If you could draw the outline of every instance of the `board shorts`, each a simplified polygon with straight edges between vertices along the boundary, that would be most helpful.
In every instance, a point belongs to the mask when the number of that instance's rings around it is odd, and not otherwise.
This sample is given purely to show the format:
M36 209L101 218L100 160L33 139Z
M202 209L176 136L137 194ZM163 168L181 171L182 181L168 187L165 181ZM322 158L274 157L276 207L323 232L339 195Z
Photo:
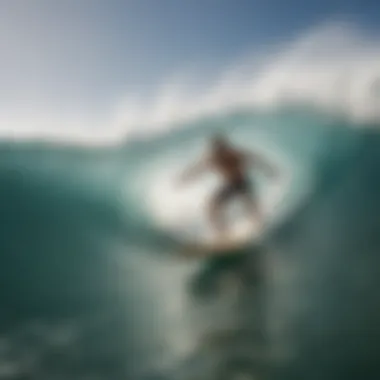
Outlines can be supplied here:
M217 192L216 197L216 202L220 203L224 203L237 196L247 195L251 194L252 190L252 186L251 182L247 179L244 179L230 183L225 186L224 186Z

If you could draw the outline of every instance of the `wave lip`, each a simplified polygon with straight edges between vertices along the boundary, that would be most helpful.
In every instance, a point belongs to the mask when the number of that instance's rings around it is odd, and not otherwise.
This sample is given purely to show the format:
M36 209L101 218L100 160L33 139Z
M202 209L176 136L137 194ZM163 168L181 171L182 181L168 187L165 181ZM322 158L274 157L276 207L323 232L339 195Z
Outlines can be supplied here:
M379 97L380 93L380 45L377 36L370 36L352 23L344 22L330 22L302 34L292 41L259 53L255 52L254 57L248 56L220 72L216 80L202 81L204 85L194 85L202 75L184 76L177 75L175 80L166 79L149 100L136 94L128 94L110 107L80 112L72 115L47 109L29 108L19 103L2 110L0 137L11 139L47 139L74 143L98 145L115 144L125 139L144 138L181 128L206 117L217 118L232 114L243 109L271 112L279 108L291 106L304 107L315 107L326 112L342 115L355 123L373 124L380 121Z

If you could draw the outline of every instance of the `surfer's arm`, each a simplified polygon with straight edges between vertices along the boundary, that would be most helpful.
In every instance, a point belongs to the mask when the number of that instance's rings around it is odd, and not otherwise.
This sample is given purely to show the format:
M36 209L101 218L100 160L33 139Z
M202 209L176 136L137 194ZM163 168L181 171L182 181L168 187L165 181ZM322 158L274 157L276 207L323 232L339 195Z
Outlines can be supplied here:
M251 152L245 152L244 155L245 159L248 164L256 167L267 175L271 177L279 177L279 170L277 166L273 165L270 161L255 153Z
M186 169L180 176L179 179L180 183L184 183L190 181L194 179L201 174L210 169L211 165L211 164L210 160L206 158L199 161L194 164Z

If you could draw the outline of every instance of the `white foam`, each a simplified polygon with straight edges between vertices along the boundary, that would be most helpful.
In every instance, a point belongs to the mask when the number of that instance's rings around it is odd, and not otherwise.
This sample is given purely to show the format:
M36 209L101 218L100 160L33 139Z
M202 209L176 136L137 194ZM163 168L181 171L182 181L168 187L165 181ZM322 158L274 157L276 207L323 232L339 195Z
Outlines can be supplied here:
M182 236L186 239L190 238L199 241L214 241L215 237L207 217L208 202L213 193L215 182L207 179L198 181L183 187L177 186L178 175L185 165L177 161L175 166L170 167L167 163L174 162L168 157L162 158L166 163L156 163L157 170L153 168L147 172L156 174L148 177L150 183L145 186L149 194L144 194L145 204L147 211L156 224L177 236ZM263 215L265 219L279 217L279 206L288 188L290 181L290 177L285 171L280 179L275 180L268 185L260 198ZM260 232L260 228L256 223L252 223L243 212L241 216L230 218L229 229L229 237L235 240L244 239L248 234L256 238Z
M272 109L280 105L291 103L309 103L327 110L344 113L348 118L361 123L380 119L379 97L380 93L380 45L378 38L369 36L351 24L335 22L323 25L301 35L294 40L261 53L259 59L254 51L254 58L237 59L235 66L221 73L216 81L206 83L196 90L187 91L192 79L169 81L164 81L162 86L158 88L152 102L140 98L137 93L128 94L109 109L95 109L69 115L61 110L40 109L36 106L27 108L17 104L0 109L0 137L29 139L40 138L91 144L115 143L127 137L140 138L171 130L202 117L227 114L243 107L263 109Z

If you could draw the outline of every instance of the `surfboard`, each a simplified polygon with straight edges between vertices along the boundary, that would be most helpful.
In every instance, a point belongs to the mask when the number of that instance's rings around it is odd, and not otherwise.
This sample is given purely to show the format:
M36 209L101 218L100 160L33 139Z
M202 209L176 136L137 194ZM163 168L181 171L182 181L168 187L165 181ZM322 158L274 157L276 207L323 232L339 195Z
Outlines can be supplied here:
M244 252L246 248L250 246L256 242L260 235L260 231L258 227L251 224L247 224L238 226L223 237L216 237L205 239L201 239L197 241L189 241L182 244L182 253L192 256L204 256L235 255Z

